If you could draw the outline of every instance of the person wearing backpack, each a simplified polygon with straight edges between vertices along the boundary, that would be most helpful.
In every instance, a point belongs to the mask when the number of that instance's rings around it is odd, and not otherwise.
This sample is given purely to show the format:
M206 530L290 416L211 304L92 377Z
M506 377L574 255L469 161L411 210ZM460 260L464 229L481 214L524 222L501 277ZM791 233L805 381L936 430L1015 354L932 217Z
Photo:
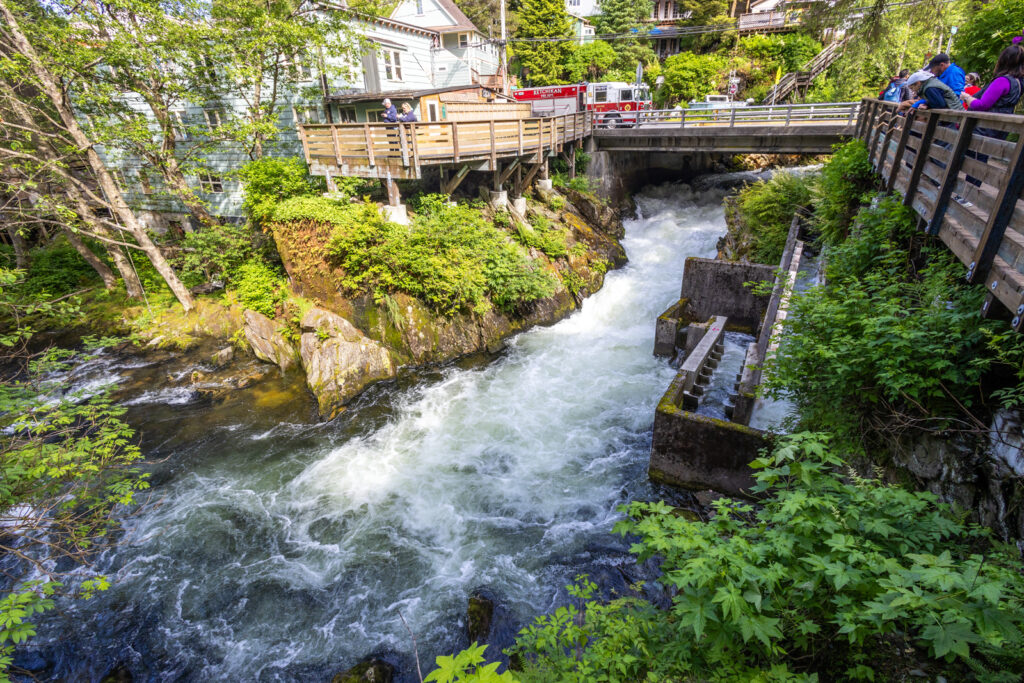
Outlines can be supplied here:
M905 69L899 72L898 76L891 78L888 84L879 95L879 99L890 102L898 103L910 98L910 92L905 88L909 71Z

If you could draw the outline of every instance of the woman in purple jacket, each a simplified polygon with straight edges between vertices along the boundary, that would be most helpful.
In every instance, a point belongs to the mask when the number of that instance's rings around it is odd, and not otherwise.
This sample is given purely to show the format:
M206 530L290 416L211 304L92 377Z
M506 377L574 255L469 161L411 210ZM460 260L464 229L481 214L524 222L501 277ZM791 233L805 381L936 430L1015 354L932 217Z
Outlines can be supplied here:
M1013 44L1003 50L998 59L994 70L995 78L975 97L963 92L961 98L969 111L986 111L996 113L1012 114L1024 92L1024 49L1018 44ZM978 135L1000 139L1006 139L1008 132L980 127L974 130ZM968 150L964 153L982 163L987 163L988 155ZM980 188L982 181L967 174L966 181L970 184ZM954 198L967 206L971 203L955 194Z
M995 77L976 97L964 93L961 97L970 111L988 111L996 113L1013 113L1024 89L1024 49L1019 45L1011 45L1003 50L999 57L994 71Z

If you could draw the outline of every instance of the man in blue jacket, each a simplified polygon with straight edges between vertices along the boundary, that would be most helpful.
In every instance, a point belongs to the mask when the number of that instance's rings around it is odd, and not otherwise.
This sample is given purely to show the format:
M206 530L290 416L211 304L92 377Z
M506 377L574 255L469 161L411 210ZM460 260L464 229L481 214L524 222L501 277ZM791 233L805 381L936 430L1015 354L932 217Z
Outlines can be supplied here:
M958 98L961 95L965 87L965 73L962 68L952 62L949 55L945 53L939 53L932 58L927 65L926 69L931 72L954 91Z
M385 98L382 103L384 110L382 117L385 122L398 122L398 115L396 107L391 102L390 98Z

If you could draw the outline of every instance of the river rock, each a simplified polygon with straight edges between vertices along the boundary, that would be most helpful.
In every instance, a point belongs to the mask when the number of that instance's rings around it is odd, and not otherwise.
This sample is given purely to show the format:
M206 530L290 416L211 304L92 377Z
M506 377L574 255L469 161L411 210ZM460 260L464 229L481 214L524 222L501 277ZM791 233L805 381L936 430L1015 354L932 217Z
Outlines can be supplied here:
M587 223L620 240L624 235L624 228L622 222L621 212L605 203L593 195L583 193L571 188L565 188L564 193L572 205Z
M470 642L486 643L491 633L491 628L495 605L493 600L487 596L478 591L470 595L468 602L467 615L467 634Z
M256 356L263 361L277 364L284 371L288 370L295 362L295 353L294 349L277 329L275 322L263 314L247 309L244 313L244 334Z
M211 360L216 367L220 368L230 363L234 356L234 351L232 347L228 346L218 351L212 355Z
M366 682L381 683L392 683L395 672L394 666L376 657L360 662L350 669L333 677L330 683L362 683Z
M318 308L312 308L304 315L301 322L300 357L307 376L307 384L317 398L321 414L325 416L332 416L346 403L371 383L392 377L395 373L395 367L389 352L382 344L367 337L346 319L332 312Z

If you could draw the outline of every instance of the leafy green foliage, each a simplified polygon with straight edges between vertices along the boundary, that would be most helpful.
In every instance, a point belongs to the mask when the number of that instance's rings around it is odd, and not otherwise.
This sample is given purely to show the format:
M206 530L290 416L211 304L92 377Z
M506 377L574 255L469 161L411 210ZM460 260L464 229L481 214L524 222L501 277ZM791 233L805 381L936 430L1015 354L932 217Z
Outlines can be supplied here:
M901 652L911 664L927 658L945 661L946 671L963 671L967 661L982 670L981 658L1019 640L1024 618L1024 581L1013 553L991 544L982 531L962 525L932 494L912 492L852 473L824 435L804 432L787 438L771 454L755 460L756 492L764 496L760 507L723 499L715 502L715 516L708 522L689 522L664 503L634 503L625 508L630 518L616 525L618 533L639 537L632 549L640 559L662 558L661 582L673 597L671 609L662 612L640 598L623 598L604 605L592 599L594 584L583 580L571 591L583 604L563 607L522 631L514 651L529 662L524 680L593 681L677 680L819 680L877 680L894 657L879 657L880 652ZM996 680L1009 680L1024 662L1018 648Z
M99 278L96 272L75 249L64 241L60 241L52 245L32 250L29 270L19 289L26 295L58 297L98 283Z
M570 82L593 81L600 81L616 62L617 56L615 49L607 42L600 40L596 40L582 44L574 46L566 64L566 80Z
M961 26L956 38L956 51L958 62L966 71L977 71L985 81L989 81L999 53L1010 44L1013 37L1020 35L1024 27L1024 4L1014 0L994 0L975 9L968 22Z
M237 174L244 184L243 208L250 219L261 226L270 219L277 205L289 198L299 196L311 196L320 194L327 188L323 178L310 176L304 160L299 157L267 157L248 162L238 170Z
M505 234L484 219L480 209L466 204L451 206L446 195L426 195L419 199L411 227L402 226L386 221L373 203L343 204L320 198L297 198L281 204L274 216L281 229L288 229L287 223L308 222L334 226L327 255L340 270L338 285L349 292L370 291L379 303L385 295L401 292L418 297L436 311L448 315L463 311L485 313L494 305L509 313L521 305L552 294L555 286L554 278L529 258L523 249L509 242Z
M758 182L743 189L738 195L737 209L742 222L753 232L754 240L751 250L751 258L755 263L778 264L782 256L791 222L795 214L811 202L811 188L807 179L790 173L781 172L775 174L768 180Z
M258 312L270 317L274 317L278 308L287 296L286 283L278 272L262 261L252 260L240 266L235 273L233 281L233 291L238 300L244 307Z
M86 597L109 586L103 577L76 576L73 589L64 590L59 573L72 571L111 541L111 533L117 526L114 509L133 503L136 493L149 487L145 476L140 474L136 466L141 457L131 429L121 419L125 409L112 404L104 392L88 397L61 394L61 386L40 379L41 372L63 368L76 357L72 352L53 350L28 362L28 371L17 380L0 383L0 504L5 531L0 539L0 552L5 558L5 583L0 598L0 680L4 680L14 646L36 634L31 617L53 607L52 597L58 592ZM1 292L0 299L6 301L6 292Z
M239 268L248 261L256 259L266 261L274 255L273 246L265 234L252 228L252 224L239 225L225 224L204 227L197 231L187 233L182 241L174 263L183 281L191 287L220 278L230 283L236 275Z
M542 86L564 82L563 74L570 47L564 42L513 42L514 54L528 84ZM521 36L532 38L565 38L571 36L571 24L563 2L559 0L521 0L516 15Z
M475 641L466 649L453 656L440 656L436 658L437 669L428 674L424 679L425 682L448 683L513 683L516 679L508 672L497 673L500 663L496 662L485 665L484 653L488 645L478 645Z
M643 63L645 67L656 63L657 59L649 43L644 37L649 30L649 26L645 22L651 15L653 4L651 0L603 0L600 4L600 13L592 18L597 35L611 34L619 36L612 45L614 49L615 57L604 77L608 80L616 80L630 82L634 80L637 63ZM631 34L637 35L636 39L623 37Z
M553 258L560 258L568 255L568 250L565 231L556 227L544 216L539 214L532 217L529 225L517 225L516 239L525 246L535 248Z
M872 187L875 181L866 145L861 141L854 140L844 144L836 145L831 158L822 170L813 201L814 211L814 223L826 244L837 244L845 238L853 218L857 213L865 195Z
M755 35L739 39L739 54L761 63L762 68L769 70L773 78L777 67L781 66L784 72L797 71L821 51L822 47L821 43L807 34L796 32L784 34Z
M910 211L894 199L883 199L874 207L865 208L857 217L857 228L846 241L830 251L825 283L794 294L778 351L767 365L766 387L771 395L791 397L797 404L806 423L848 429L851 434L864 430L866 421L882 432L897 416L910 415L935 421L957 413L957 403L970 407L978 399L978 383L992 362L992 355L984 352L991 322L977 316L984 290L960 284L961 267L942 246L926 248L922 254L928 265L920 269L906 247L915 231Z
M719 55L700 55L689 52L682 52L666 59L662 71L665 80L661 95L671 102L679 102L700 101L707 95L718 91L724 82L726 76L727 60Z

